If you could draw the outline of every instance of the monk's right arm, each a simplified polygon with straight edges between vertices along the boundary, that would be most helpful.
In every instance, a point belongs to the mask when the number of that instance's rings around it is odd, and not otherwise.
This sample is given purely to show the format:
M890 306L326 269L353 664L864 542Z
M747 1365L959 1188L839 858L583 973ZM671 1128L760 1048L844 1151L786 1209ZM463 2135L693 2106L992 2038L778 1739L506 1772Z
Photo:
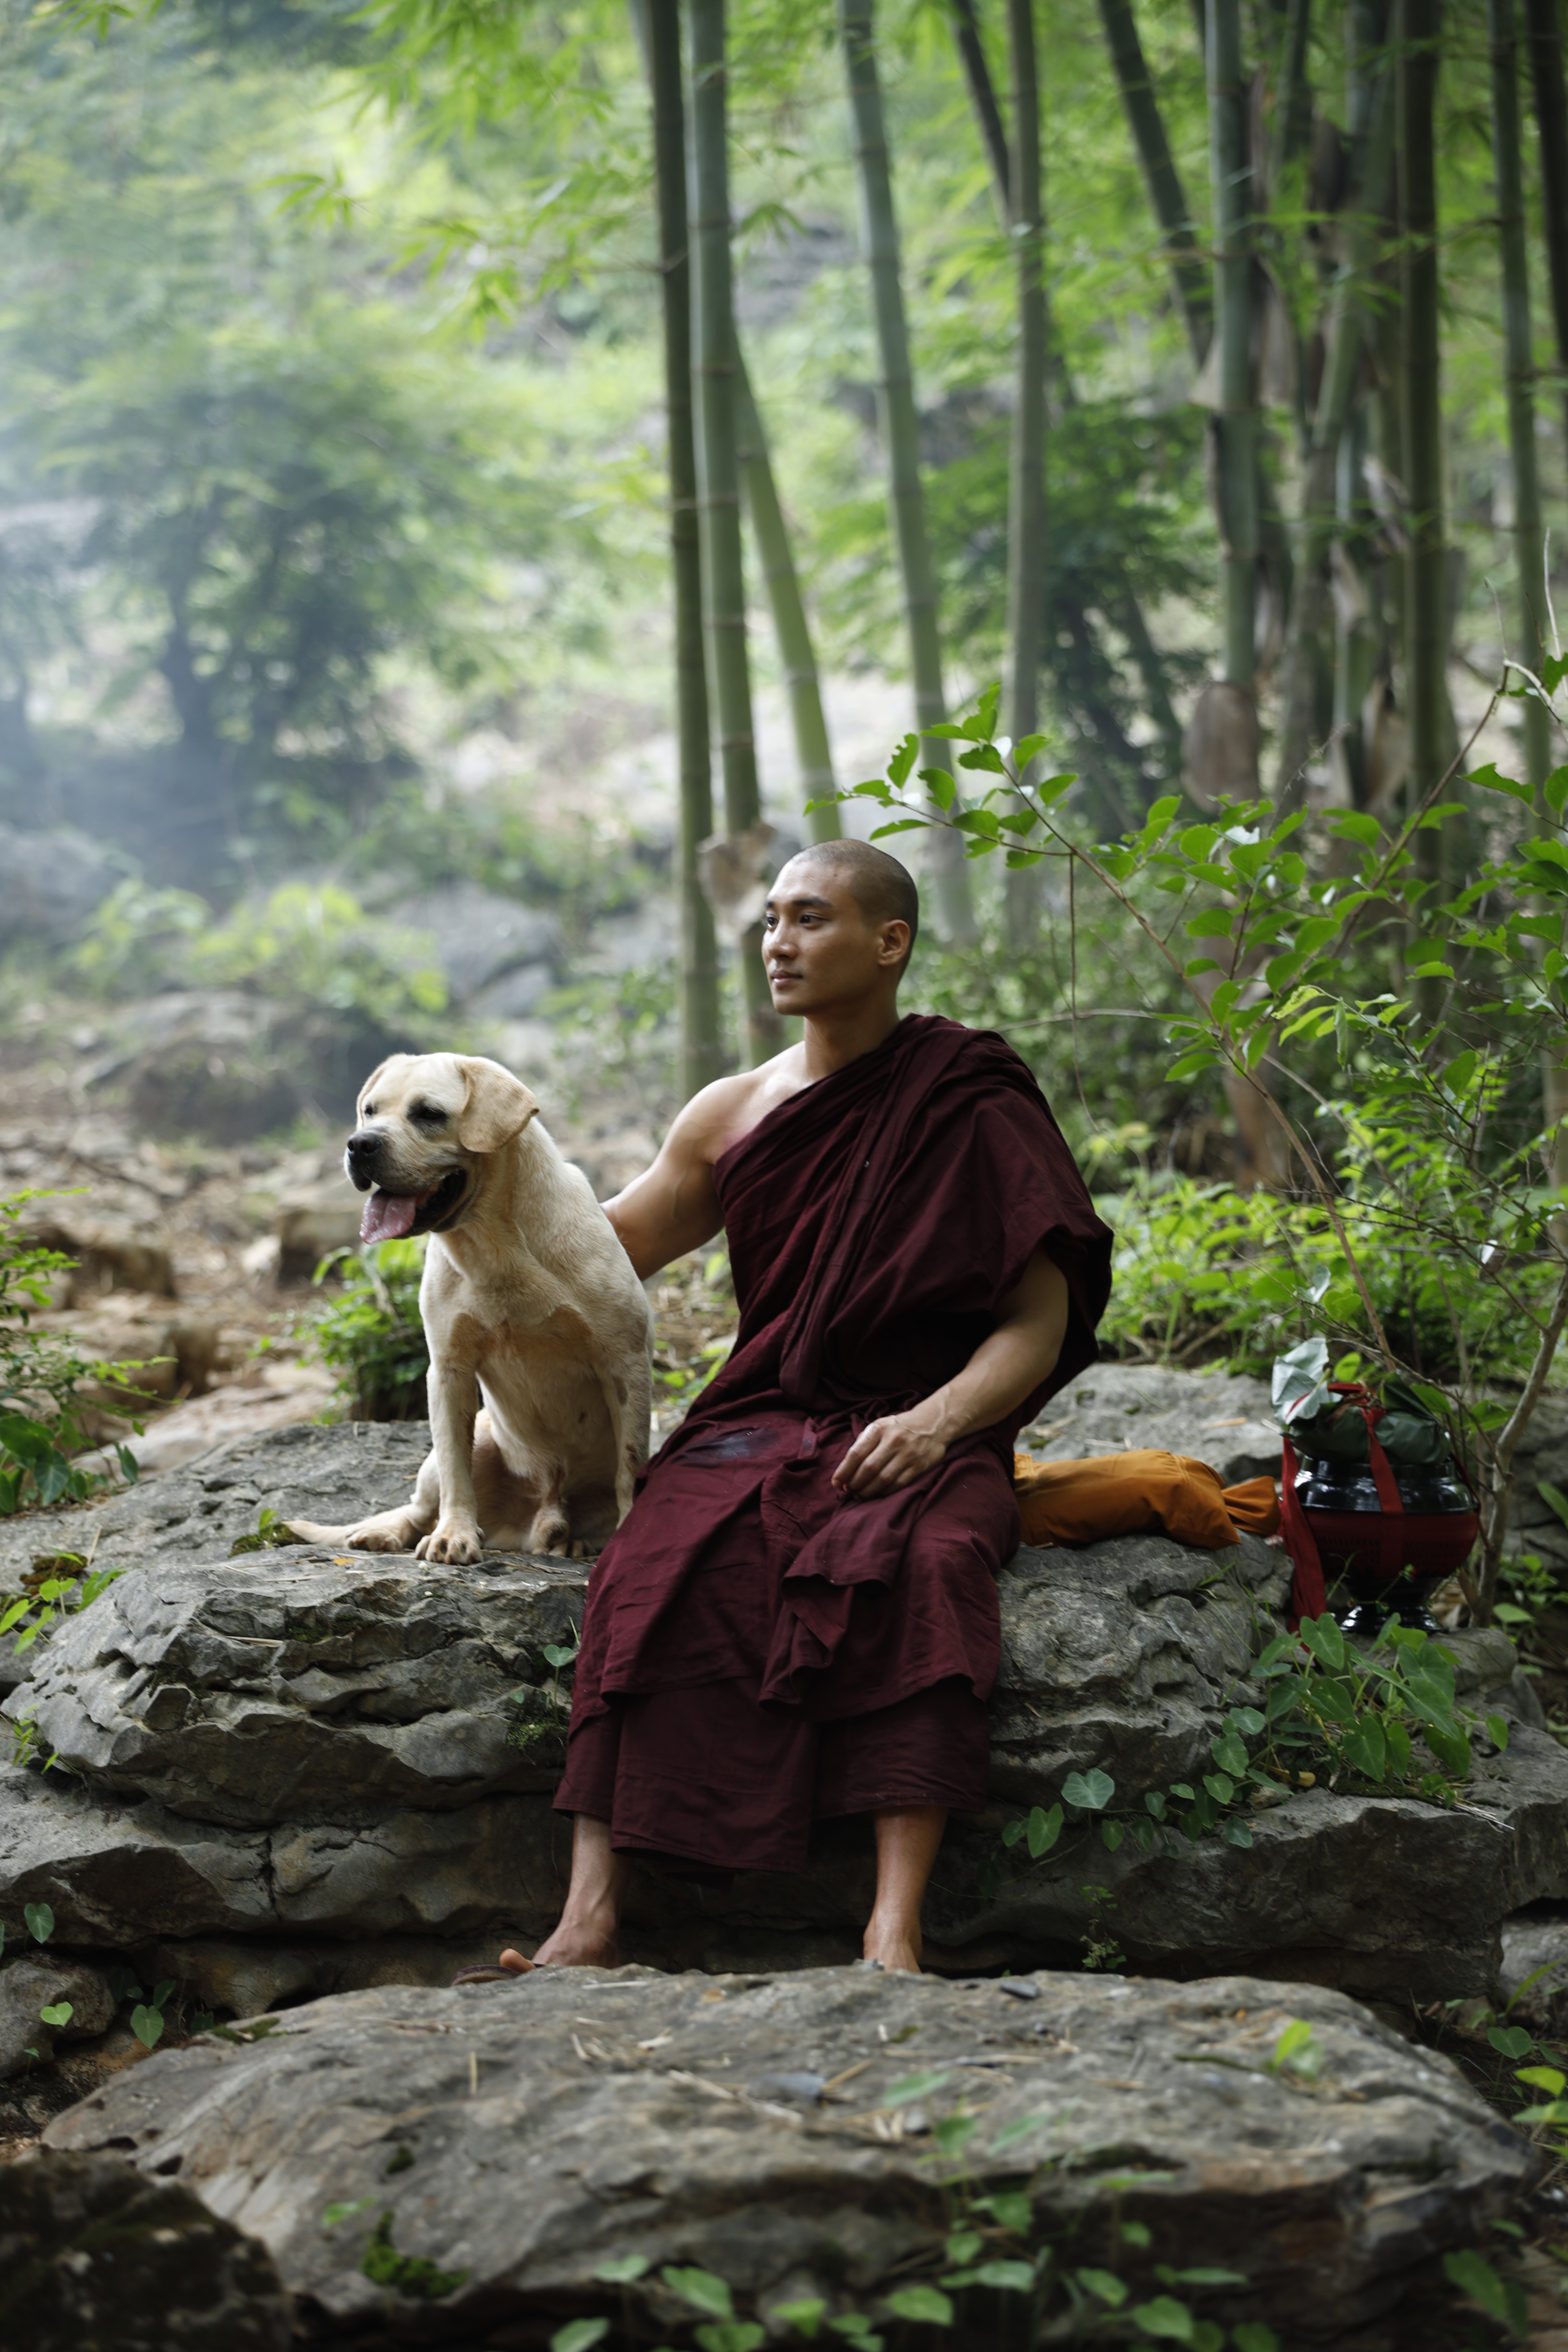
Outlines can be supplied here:
M736 1082L721 1080L695 1095L676 1118L651 1168L602 1205L640 1279L646 1280L675 1259L708 1242L722 1226L722 1214L711 1173L716 1144L725 1129L726 1091Z

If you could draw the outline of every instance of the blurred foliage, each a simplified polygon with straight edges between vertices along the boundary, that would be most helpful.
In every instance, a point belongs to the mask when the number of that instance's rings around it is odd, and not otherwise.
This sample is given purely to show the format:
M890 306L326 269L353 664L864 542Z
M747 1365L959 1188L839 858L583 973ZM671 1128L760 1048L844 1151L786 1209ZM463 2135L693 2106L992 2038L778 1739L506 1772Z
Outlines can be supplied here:
M128 881L117 887L95 915L71 961L77 976L94 992L111 998L170 988L247 988L287 1008L362 1013L377 1026L419 1036L447 1006L446 982L419 936L367 915L353 896L333 885L282 884L261 902L241 901L223 923L215 924L206 903L194 893Z
M656 1128L665 1126L679 1105L676 974L673 961L659 961L613 974L595 975L556 992L550 1004L556 1025L556 1082L567 1108L575 1114L596 1097L615 1096ZM721 1036L734 1035L738 1022L738 989L733 958L724 957L720 970Z
M405 872L423 887L468 877L503 894L552 907L569 938L580 940L600 919L638 907L649 887L668 877L668 854L649 847L626 828L577 813L519 804L501 789L472 793L408 784L387 793L357 833L349 861L353 870L374 877Z
M309 837L310 820L290 794L355 802L353 772L375 769L396 746L382 689L387 657L410 650L457 689L505 677L520 614L516 578L500 577L502 560L538 565L549 548L552 502L524 412L455 367L395 305L298 305L289 320L184 322L141 349L115 346L45 390L36 352L28 372L50 417L37 462L97 509L78 553L80 566L112 582L133 639L110 690L122 698L155 671L164 682L185 749L207 754L235 796L234 824L248 830L269 800L273 819Z
M0 275L0 693L20 714L0 745L15 812L26 823L58 746L27 735L24 698L38 682L80 718L56 805L126 840L156 876L221 892L261 870L343 856L416 767L435 715L517 693L519 641L599 643L612 596L591 488L603 459L545 376L504 350L476 350L441 289L398 273L410 217L449 186L437 163L400 163L396 134L369 121L340 64L374 45L342 13L258 3L165 11L89 41L49 12L0 9L0 56L13 96L0 173L8 234ZM345 192L333 222L311 221L289 197L311 156L384 187L374 207Z

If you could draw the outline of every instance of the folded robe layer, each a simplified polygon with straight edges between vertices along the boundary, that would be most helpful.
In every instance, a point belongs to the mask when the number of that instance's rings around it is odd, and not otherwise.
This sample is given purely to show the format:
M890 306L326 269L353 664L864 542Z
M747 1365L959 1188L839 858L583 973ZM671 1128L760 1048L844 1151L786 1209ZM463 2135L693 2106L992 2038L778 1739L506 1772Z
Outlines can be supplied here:
M1218 1549L1234 1544L1239 1531L1268 1536L1279 1530L1280 1512L1274 1479L1264 1475L1226 1487L1207 1463L1159 1449L1133 1449L1116 1454L1043 1464L1022 1453L1014 1455L1014 1486L1026 1543L1080 1545L1119 1535L1160 1530L1193 1547Z

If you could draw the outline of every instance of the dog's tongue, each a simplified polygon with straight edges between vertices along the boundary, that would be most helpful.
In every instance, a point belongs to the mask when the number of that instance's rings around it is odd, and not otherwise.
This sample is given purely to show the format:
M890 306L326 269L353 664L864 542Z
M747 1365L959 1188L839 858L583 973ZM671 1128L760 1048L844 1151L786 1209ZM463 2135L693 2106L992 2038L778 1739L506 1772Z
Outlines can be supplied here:
M405 1236L408 1234L420 1208L431 1196L429 1192L413 1195L394 1195L376 1189L366 1200L362 1217L361 1240L367 1243Z

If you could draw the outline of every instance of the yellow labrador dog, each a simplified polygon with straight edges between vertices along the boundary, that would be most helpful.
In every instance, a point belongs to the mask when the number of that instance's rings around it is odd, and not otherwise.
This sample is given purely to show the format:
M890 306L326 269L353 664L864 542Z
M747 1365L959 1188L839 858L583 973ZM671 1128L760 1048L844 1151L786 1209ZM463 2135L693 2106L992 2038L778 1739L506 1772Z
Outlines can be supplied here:
M641 1284L583 1173L564 1160L538 1117L537 1098L494 1060L445 1054L390 1056L366 1080L344 1159L350 1180L365 1193L362 1240L429 1234L419 1303L430 1356L428 1392L433 1444L408 1504L342 1529L293 1521L298 1536L447 1563L477 1562L483 1549L555 1553L604 1541L629 1509L634 1481L648 1453L650 1407L650 1313Z

